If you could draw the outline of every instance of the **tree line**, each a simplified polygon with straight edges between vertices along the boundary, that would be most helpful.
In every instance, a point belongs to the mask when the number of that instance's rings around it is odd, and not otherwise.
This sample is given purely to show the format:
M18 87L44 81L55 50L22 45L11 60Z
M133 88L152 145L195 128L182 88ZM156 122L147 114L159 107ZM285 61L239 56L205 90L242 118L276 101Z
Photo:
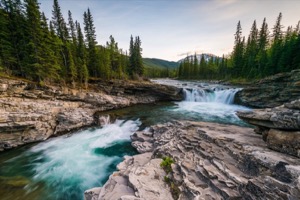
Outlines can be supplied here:
M139 37L130 37L129 53L119 48L113 36L111 36L105 46L97 45L95 27L93 17L89 8L83 13L83 30L79 22L73 20L71 10L68 11L68 20L64 19L58 0L53 1L52 17L49 21L43 12L40 11L38 0L0 0L0 71L12 75L26 78L41 83L57 83L87 85L89 78L118 79L125 79L143 75L144 71L142 60L142 55L141 41Z
M261 78L281 72L287 72L296 69L300 69L300 20L295 27L289 26L284 32L281 22L282 18L282 14L280 13L273 28L271 34L265 17L259 31L257 27L256 20L253 23L247 39L242 34L242 29L240 21L238 22L235 37L233 52L229 55L220 57L212 56L206 60L202 54L202 58L198 61L196 56L189 56L181 62L178 71L178 77L185 79L229 79L233 78L254 79Z

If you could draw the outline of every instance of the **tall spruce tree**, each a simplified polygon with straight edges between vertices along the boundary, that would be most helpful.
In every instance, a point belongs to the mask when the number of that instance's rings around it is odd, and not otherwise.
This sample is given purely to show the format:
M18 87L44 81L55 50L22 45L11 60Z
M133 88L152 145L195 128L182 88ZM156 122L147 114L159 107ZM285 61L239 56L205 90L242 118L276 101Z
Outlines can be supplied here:
M258 78L265 76L267 73L267 58L268 60L267 53L267 49L269 41L269 34L268 25L266 21L266 18L264 18L261 28L259 32L258 39L258 52L256 56L256 60L258 65L257 69L258 73L259 71Z
M12 74L17 75L25 76L23 68L24 64L23 62L26 55L26 46L27 42L26 35L26 20L24 10L24 6L21 0L1 0L1 7L3 8L6 18L8 22L5 27L1 27L4 31L8 31L8 37L4 36L3 42L10 45L10 49L6 45L5 49L7 57L5 62L8 64L9 70ZM10 42L4 42L6 37Z
M43 33L41 25L41 16L37 0L26 0L26 11L28 23L27 24L27 30L29 35L28 39L27 52L28 56L27 58L26 73L28 77L36 81L42 81L43 79L47 74L47 70L44 65L48 63L45 63L45 59L43 54L44 48L43 50L44 45L45 47L43 37Z
M135 57L134 44L133 36L131 35L130 39L129 52L129 61L128 70L128 74L132 77L135 72Z
M232 56L234 72L233 71L235 77L237 77L241 74L242 70L243 62L243 49L244 47L242 34L242 30L240 20L237 25L237 27L235 35L235 44Z
M77 58L77 79L80 83L85 85L85 87L87 87L88 81L89 76L87 67L86 62L86 49L84 41L84 37L79 23L76 23L77 35L77 40L76 38L77 44L76 54Z
M66 83L70 83L74 84L74 82L76 78L76 68L74 63L74 59L72 53L72 46L70 43L69 38L69 34L67 26L65 21L61 12L61 9L59 5L57 0L54 0L53 6L52 17L52 25L56 32L56 34L60 39L62 41L60 49L61 57L62 62L59 63L63 63L62 72L63 79Z
M97 44L96 39L96 33L94 25L93 18L91 14L89 7L88 9L85 13L84 11L84 28L87 46L88 47L87 56L87 65L89 70L89 74L94 77L100 77L101 71L100 73L99 58L96 47Z
M275 24L273 30L272 40L272 44L270 50L269 67L268 71L269 71L268 75L274 74L279 72L279 61L281 56L282 50L283 34L282 30L283 26L281 24L282 17L282 13L279 13L279 16L278 16Z
M3 0L1 0L0 14L0 28L1 26L0 33L0 66L3 70L5 67L6 71L13 69L17 62L13 52L14 52L13 47L13 46L10 35L10 31L8 27L9 23L9 14L7 9L2 1Z
M258 48L258 30L256 26L256 19L253 23L248 39L245 51L245 56L244 54L245 60L243 74L244 77L253 78L258 75L256 59Z
M136 74L140 76L143 76L144 72L144 67L143 65L142 54L141 41L138 35L135 40L134 46L134 50L136 55L135 65L136 63Z

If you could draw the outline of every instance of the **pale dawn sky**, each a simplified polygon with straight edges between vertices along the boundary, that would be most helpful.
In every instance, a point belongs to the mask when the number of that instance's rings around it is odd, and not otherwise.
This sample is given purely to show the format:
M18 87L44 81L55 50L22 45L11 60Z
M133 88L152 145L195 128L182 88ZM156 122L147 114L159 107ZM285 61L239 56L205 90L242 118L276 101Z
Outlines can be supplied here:
M237 22L241 20L243 35L247 36L255 18L259 29L265 16L270 30L273 26L279 13L282 12L283 16L282 23L284 26L284 30L291 24L294 28L300 19L300 0L58 0L66 21L67 21L67 11L71 10L74 21L77 20L82 23L83 19L83 12L89 7L94 18L98 44L104 45L112 34L122 50L128 50L130 35L141 37L143 52L143 57L164 59L172 61L177 61L188 54L199 53L211 53L220 56L227 54L232 51ZM39 0L41 9L50 20L52 16L52 0Z

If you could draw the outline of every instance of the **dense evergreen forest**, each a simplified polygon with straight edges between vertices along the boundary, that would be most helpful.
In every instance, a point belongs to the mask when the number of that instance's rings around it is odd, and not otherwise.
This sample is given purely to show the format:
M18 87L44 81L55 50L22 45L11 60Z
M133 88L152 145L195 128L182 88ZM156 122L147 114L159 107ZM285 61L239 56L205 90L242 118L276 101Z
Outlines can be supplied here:
M181 61L178 70L171 67L156 67L162 64L161 60L143 60L142 55L141 41L139 37L130 37L129 52L120 49L113 36L110 36L109 41L104 45L97 45L95 27L90 8L83 13L83 25L73 20L71 11L68 11L68 20L64 19L58 0L53 1L52 17L49 21L39 8L38 0L0 0L0 73L21 77L43 84L52 83L58 83L87 86L88 79L136 79L143 76L150 77L177 77L183 79L255 79L300 68L300 22L294 27L289 25L285 31L281 24L282 14L280 13L271 32L265 18L259 30L255 20L247 39L242 34L242 24L238 21L233 52L229 55L221 57L214 56L197 58L196 54Z
M190 56L181 62L178 72L178 77L182 79L253 79L260 78L282 72L286 72L300 68L300 20L295 28L288 26L285 32L284 28L281 24L282 14L280 13L272 30L272 33L270 33L266 19L264 19L259 31L255 20L247 39L242 35L242 29L240 21L238 21L233 52L227 56L220 57L212 56L208 59L202 57L199 61L196 56Z
M96 39L96 35L93 17L89 8L83 15L84 26L73 20L71 11L68 11L68 20L64 19L58 0L53 0L52 19L48 20L45 15L39 8L39 4L37 0L0 0L0 73L3 73L24 78L35 81L41 84L50 83L59 83L86 86L89 78L118 79L124 79L141 77L144 73L143 63L141 54L142 50L141 45L141 41L139 37L130 37L129 49L128 53L118 48L118 44L112 35L105 46L98 45Z

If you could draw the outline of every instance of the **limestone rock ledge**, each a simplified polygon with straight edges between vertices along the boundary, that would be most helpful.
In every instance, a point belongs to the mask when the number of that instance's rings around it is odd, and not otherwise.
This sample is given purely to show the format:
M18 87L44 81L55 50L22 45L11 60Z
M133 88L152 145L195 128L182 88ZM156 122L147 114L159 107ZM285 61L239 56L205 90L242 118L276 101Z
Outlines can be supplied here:
M249 86L238 92L235 97L235 102L239 104L256 108L271 108L282 105L284 103L292 101L299 99L300 93L300 69L297 69L290 72L282 73L267 77L261 80L257 81L253 83Z
M160 196L168 193L157 192L155 198L146 195L141 197L137 189L141 184L141 180L147 180L142 182L143 188L150 189L157 186L143 177L145 173L150 174L158 173L156 180L162 185L165 183L163 178L164 174L159 165L160 160L156 159L165 156L170 156L175 162L172 166L172 172L168 176L170 179L180 190L179 199L183 200L198 199L244 199L248 200L261 199L294 199L298 199L300 195L300 159L278 152L269 149L265 143L261 140L261 136L254 134L253 129L230 125L202 122L172 122L164 124L152 126L149 132L137 132L132 136L133 146L143 153L137 156L144 159L151 156L149 163L153 162L158 163L146 169L147 173L136 168L130 168L135 166L127 156L119 166L127 166L125 167L119 167L119 171L110 176L109 180L101 189L100 195L95 194L94 199L125 199L123 190L119 193L115 186L119 184L118 178L124 181L129 190L130 199L168 199L166 196ZM124 174L124 169L134 169L135 174L129 173ZM136 182L129 181L133 177L142 179ZM114 194L114 196L104 195L102 194ZM143 166L150 166L150 163ZM86 195L87 200L91 199ZM144 172L139 174L140 170Z
M296 100L274 108L260 109L249 111L240 111L236 114L243 120L251 124L256 126L255 132L262 135L263 140L267 143L268 147L274 150L278 151L295 156L300 157L300 99Z
M52 136L62 134L88 126L95 125L99 122L97 114L102 111L120 108L135 104L150 103L166 100L179 100L183 98L180 89L173 87L144 82L108 81L97 82L90 84L88 90L71 88L58 86L41 86L25 81L0 78L0 151L16 147L31 142L43 141Z
M161 159L152 159L152 153L145 153L140 155L132 156L125 156L125 160L117 166L119 171L113 173L109 178L109 179L102 188L94 188L85 192L85 200L89 200L108 199L115 200L119 199L124 200L137 200L158 199L171 200L172 196L166 183L162 181L166 174L160 167Z

